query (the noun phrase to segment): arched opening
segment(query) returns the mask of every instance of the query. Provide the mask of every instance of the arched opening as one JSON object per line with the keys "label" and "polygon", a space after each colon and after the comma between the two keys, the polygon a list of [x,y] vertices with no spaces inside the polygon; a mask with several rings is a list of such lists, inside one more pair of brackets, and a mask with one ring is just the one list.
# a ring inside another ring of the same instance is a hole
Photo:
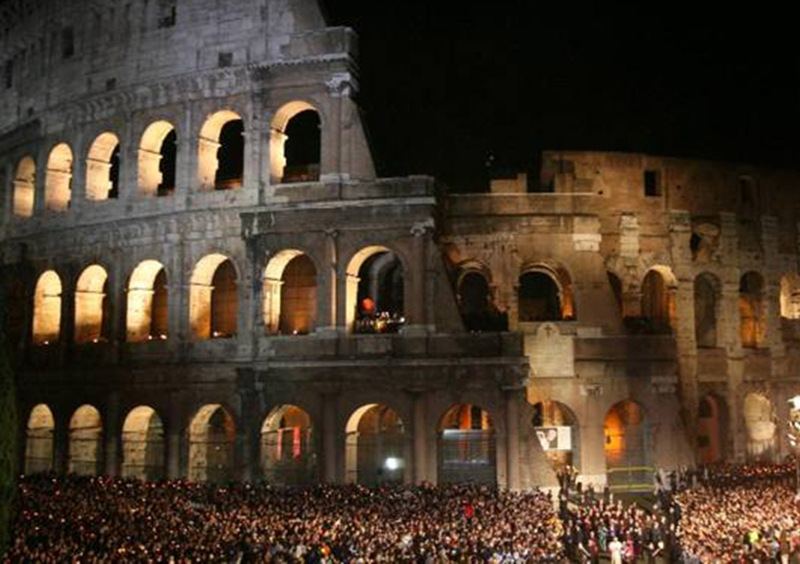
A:
{"label": "arched opening", "polygon": [[314,182],[319,180],[321,143],[320,120],[318,112],[307,102],[295,101],[282,106],[276,113],[272,123],[270,143],[270,159],[271,183]]}
{"label": "arched opening", "polygon": [[294,250],[287,250],[279,253],[268,263],[265,274],[265,285],[264,318],[267,334],[303,335],[313,331],[316,325],[317,295],[316,269],[312,260],[300,251]]}
{"label": "arched opening", "polygon": [[213,254],[205,257],[199,261],[193,273],[190,286],[190,319],[193,335],[198,339],[221,338],[230,338],[236,336],[238,301],[236,270],[231,261],[223,255]]}
{"label": "arched opening", "polygon": [[166,271],[160,262],[153,260],[146,260],[139,263],[131,275],[128,288],[126,324],[126,341],[131,342],[142,342],[152,340],[166,340],[168,331],[168,295]]}
{"label": "arched opening", "polygon": [[198,166],[199,184],[201,190],[225,190],[240,187],[243,183],[244,157],[244,126],[242,118],[237,114],[228,110],[222,110],[209,117],[201,129],[198,148]]}
{"label": "arched opening", "polygon": [[385,483],[402,483],[405,475],[405,432],[403,422],[395,411],[382,404],[368,404],[357,409],[349,418],[346,428],[346,478],[348,482],[361,484],[367,486],[374,486]]}
{"label": "arched opening", "polygon": [[608,486],[617,491],[652,491],[652,469],[650,465],[650,429],[646,414],[641,406],[633,401],[625,400],[614,405],[607,413],[604,420],[604,449]]}
{"label": "arched opening", "polygon": [[90,405],[83,405],[76,410],[71,418],[69,430],[69,445],[68,468],[69,473],[84,475],[96,475],[101,472],[103,427],[100,414],[97,409]]}
{"label": "arched opening", "polygon": [[712,394],[707,394],[701,398],[698,411],[697,440],[698,462],[704,465],[716,464],[724,461],[725,455],[725,443],[727,435],[727,412],[724,401]]}
{"label": "arched opening", "polygon": [[123,477],[145,480],[158,480],[165,477],[164,438],[164,430],[161,420],[155,410],[147,406],[140,406],[133,409],[126,418],[123,426],[122,437],[123,458],[122,469]]}
{"label": "arched opening", "polygon": [[27,218],[32,216],[34,211],[35,193],[35,163],[32,157],[24,156],[17,165],[14,181],[13,214],[18,217]]}
{"label": "arched opening", "polygon": [[233,418],[224,407],[218,404],[209,404],[200,408],[192,421],[189,431],[189,459],[188,480],[198,482],[204,482],[223,483],[231,481],[234,477],[233,473],[234,465],[235,424]]}
{"label": "arched opening", "polygon": [[641,308],[641,315],[646,324],[646,332],[657,334],[668,334],[675,330],[675,303],[676,283],[669,270],[651,269],[646,275],[642,283]]}
{"label": "arched opening", "polygon": [[57,342],[60,334],[62,285],[59,277],[55,271],[50,270],[43,273],[39,278],[36,285],[34,296],[33,321],[32,328],[32,339],[34,345],[46,345]]}
{"label": "arched opening", "polygon": [[71,197],[71,184],[73,155],[69,146],[65,143],[60,143],[53,148],[48,158],[45,182],[45,209],[52,211],[65,211],[69,208]]}
{"label": "arched opening", "polygon": [[720,286],[716,278],[709,274],[701,274],[694,280],[694,298],[695,330],[696,346],[702,348],[717,347],[717,322],[718,296]]}
{"label": "arched opening", "polygon": [[787,319],[800,319],[800,277],[796,274],[792,273],[781,277],[780,284],[780,316]]}
{"label": "arched opening", "polygon": [[115,134],[107,132],[98,136],[90,147],[86,164],[86,198],[98,201],[117,197],[119,188],[119,139]]}
{"label": "arched opening", "polygon": [[402,263],[397,254],[384,247],[372,246],[361,250],[352,258],[347,269],[347,323],[357,333],[389,333],[396,332],[405,324],[404,311],[404,272]]}
{"label": "arched opening", "polygon": [[764,286],[762,277],[757,273],[752,271],[743,275],[740,281],[739,308],[740,312],[740,325],[741,345],[745,348],[757,348],[763,343],[766,331],[766,322],[763,309],[762,299]]}
{"label": "arched opening", "polygon": [[563,472],[568,466],[580,470],[579,426],[576,418],[571,410],[564,404],[554,401],[543,401],[533,404],[533,417],[532,422],[536,436],[546,456],[556,472]]}
{"label": "arched opening", "polygon": [[107,340],[109,315],[108,282],[108,276],[104,268],[98,265],[91,265],[83,271],[78,280],[75,295],[75,340],[76,344],[96,343],[102,340]]}
{"label": "arched opening", "polygon": [[465,328],[469,331],[502,331],[507,330],[507,317],[499,312],[492,302],[489,285],[485,276],[480,272],[473,270],[467,272],[460,278],[457,297],[462,318]]}
{"label": "arched opening", "polygon": [[759,460],[772,461],[776,453],[776,425],[771,402],[765,396],[755,393],[751,393],[746,396],[744,404],[744,416],[747,435],[747,455],[750,460]]}
{"label": "arched opening", "polygon": [[438,480],[439,484],[470,482],[496,485],[496,442],[494,426],[490,414],[479,406],[468,404],[457,404],[450,408],[441,419],[438,429],[439,440],[438,457]]}
{"label": "arched opening", "polygon": [[36,473],[49,472],[53,470],[53,440],[55,424],[53,414],[46,404],[38,404],[31,411],[27,424],[24,472],[29,475]]}
{"label": "arched opening", "polygon": [[153,196],[164,196],[172,194],[175,188],[175,177],[177,153],[177,136],[174,127],[168,121],[158,121],[149,125],[142,136],[138,153],[138,183],[141,194]]}
{"label": "arched opening", "polygon": [[266,419],[261,430],[261,466],[266,480],[272,483],[284,485],[310,485],[316,483],[316,456],[314,448],[312,419],[306,411],[293,405],[284,405],[274,408]]}
{"label": "arched opening", "polygon": [[542,266],[537,266],[526,271],[519,277],[518,294],[518,322],[566,321],[575,319],[575,309],[571,286],[571,281],[567,272],[561,268],[555,270]]}

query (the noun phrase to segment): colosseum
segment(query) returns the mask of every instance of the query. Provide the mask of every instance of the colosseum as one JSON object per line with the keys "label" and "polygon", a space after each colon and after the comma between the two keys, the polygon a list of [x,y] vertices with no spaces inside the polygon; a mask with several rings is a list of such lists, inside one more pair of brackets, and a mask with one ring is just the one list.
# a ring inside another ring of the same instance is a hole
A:
{"label": "colosseum", "polygon": [[572,465],[586,482],[622,490],[649,489],[654,469],[719,461],[783,457],[791,450],[779,427],[788,414],[787,398],[800,390],[800,279],[798,273],[797,173],[751,166],[612,152],[544,152],[537,174],[494,179],[484,194],[451,193],[429,176],[377,178],[358,104],[357,36],[349,28],[327,26],[314,0],[252,0],[233,2],[154,0],[74,8],[75,1],[20,0],[3,5],[0,155],[2,281],[7,305],[5,331],[17,372],[22,423],[20,467],[25,470],[217,481],[266,480],[280,484],[480,481],[514,489],[554,485],[556,472]]}

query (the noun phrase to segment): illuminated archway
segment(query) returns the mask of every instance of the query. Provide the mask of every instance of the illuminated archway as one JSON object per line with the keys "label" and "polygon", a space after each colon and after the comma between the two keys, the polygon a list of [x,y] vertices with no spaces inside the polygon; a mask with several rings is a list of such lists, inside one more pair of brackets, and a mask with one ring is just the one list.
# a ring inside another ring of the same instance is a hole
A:
{"label": "illuminated archway", "polygon": [[746,273],[741,277],[739,299],[741,345],[745,348],[756,348],[762,345],[766,334],[766,322],[763,304],[764,281],[760,274],[751,271]]}
{"label": "illuminated archway", "polygon": [[293,405],[284,405],[274,408],[265,420],[261,430],[261,467],[268,482],[285,485],[309,485],[316,482],[316,455],[314,450],[313,427],[310,415],[302,409]]}
{"label": "illuminated archway", "polygon": [[53,439],[55,424],[53,414],[46,404],[38,404],[32,409],[28,420],[26,432],[25,465],[24,470],[26,474],[49,472],[53,470]]}
{"label": "illuminated archway", "polygon": [[570,276],[564,268],[552,268],[546,265],[539,264],[526,268],[519,278],[518,291],[518,322],[564,321],[576,319],[575,307]]}
{"label": "illuminated archway", "polygon": [[568,467],[580,469],[579,425],[577,419],[572,411],[566,405],[556,401],[541,401],[533,405],[533,417],[532,422],[536,437],[550,463],[558,473]]}
{"label": "illuminated archway", "polygon": [[139,263],[131,275],[128,288],[126,326],[126,338],[128,342],[141,342],[151,340],[166,340],[168,331],[168,294],[166,272],[162,264],[154,260],[146,260]]}
{"label": "illuminated archway", "polygon": [[312,331],[316,325],[317,295],[316,268],[312,260],[299,250],[285,250],[276,254],[269,262],[265,270],[264,285],[264,306],[263,311],[265,327],[268,334],[280,333],[290,335],[306,334]]}
{"label": "illuminated archway", "polygon": [[97,409],[90,405],[83,405],[76,410],[71,418],[69,432],[69,443],[68,472],[83,475],[96,475],[101,471],[102,455],[102,446],[103,428],[101,416]]}
{"label": "illuminated archway", "polygon": [[642,283],[641,298],[641,315],[648,323],[648,333],[672,333],[675,328],[675,299],[677,282],[668,267],[653,267],[645,276]]}
{"label": "illuminated archway", "polygon": [[346,325],[356,332],[372,333],[397,332],[405,322],[404,311],[404,270],[402,262],[397,254],[385,247],[376,245],[363,248],[352,257],[346,270]]}
{"label": "illuminated archway", "polygon": [[218,404],[209,404],[200,408],[193,419],[189,429],[189,466],[188,477],[189,481],[224,483],[230,481],[234,478],[233,470],[234,466],[235,423],[232,417],[225,408]]}
{"label": "illuminated archway", "polygon": [[231,110],[223,110],[215,113],[207,119],[200,132],[198,143],[198,182],[201,190],[225,190],[240,187],[243,183],[244,141],[244,128],[241,116]]}
{"label": "illuminated archway", "polygon": [[750,460],[772,460],[775,455],[776,443],[776,426],[772,403],[763,395],[756,393],[751,393],[746,396],[744,403],[744,417],[747,434],[747,455]]}
{"label": "illuminated archway", "polygon": [[109,312],[108,285],[108,276],[104,268],[96,264],[88,267],[83,271],[78,280],[75,295],[75,343],[82,344],[101,341],[106,338],[108,333],[106,326],[110,318]]}
{"label": "illuminated archway", "polygon": [[32,338],[34,345],[45,345],[57,342],[60,334],[62,285],[59,276],[55,271],[50,270],[43,273],[39,278],[36,285],[34,296]]}
{"label": "illuminated archway", "polygon": [[637,403],[626,399],[614,405],[607,413],[604,420],[604,451],[606,463],[607,482],[613,490],[652,491],[652,469],[650,465],[650,429],[645,410]]}
{"label": "illuminated archway", "polygon": [[220,338],[230,338],[236,336],[237,326],[238,296],[236,271],[230,259],[220,254],[212,254],[204,257],[196,265],[190,283],[190,322],[194,337],[199,339]]}
{"label": "illuminated archway", "polygon": [[18,217],[27,218],[32,216],[34,211],[35,195],[35,176],[36,166],[33,158],[29,156],[24,156],[17,165],[14,180],[13,214]]}
{"label": "illuminated archway", "polygon": [[349,418],[346,428],[346,478],[348,482],[371,486],[389,482],[403,483],[405,471],[405,432],[403,422],[395,411],[382,404],[368,404],[357,409]]}
{"label": "illuminated archway", "polygon": [[89,150],[86,165],[86,197],[91,200],[104,200],[117,197],[119,188],[119,139],[114,133],[106,132],[96,137]]}
{"label": "illuminated archway", "polygon": [[73,153],[69,146],[65,143],[60,143],[51,150],[47,163],[45,182],[45,209],[52,211],[65,211],[69,208],[71,197],[71,188]]}
{"label": "illuminated archway", "polygon": [[177,137],[175,129],[171,123],[162,120],[150,124],[143,134],[140,142],[138,154],[138,184],[140,192],[145,195],[154,196],[162,196],[171,194],[174,190],[177,152]]}
{"label": "illuminated archway", "polygon": [[272,183],[307,182],[319,180],[320,146],[320,123],[319,114],[313,106],[304,101],[293,101],[282,106],[276,113],[272,121],[270,137],[270,174]]}
{"label": "illuminated archway", "polygon": [[457,404],[450,408],[441,419],[438,428],[439,447],[438,452],[438,482],[442,484],[464,482],[472,482],[496,485],[496,440],[494,427],[490,414],[479,406],[468,404]]}
{"label": "illuminated archway", "polygon": [[145,480],[156,480],[164,478],[165,474],[164,441],[164,431],[162,422],[155,410],[147,406],[140,406],[131,410],[124,422],[122,433],[122,444],[123,454],[122,473],[123,477],[134,478]]}

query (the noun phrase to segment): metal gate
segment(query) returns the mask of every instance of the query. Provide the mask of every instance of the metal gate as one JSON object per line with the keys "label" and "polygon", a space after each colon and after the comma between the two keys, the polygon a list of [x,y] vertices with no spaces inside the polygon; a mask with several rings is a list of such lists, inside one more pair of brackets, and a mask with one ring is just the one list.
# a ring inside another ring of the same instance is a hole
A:
{"label": "metal gate", "polygon": [[495,434],[493,430],[466,430],[446,429],[440,432],[439,445],[439,465],[438,480],[440,484],[470,482],[495,485],[497,481],[496,474],[496,445]]}
{"label": "metal gate", "polygon": [[607,440],[624,445],[624,448],[613,456],[606,455],[607,473],[607,480],[610,490],[615,491],[651,492],[653,488],[653,469],[650,464],[649,425],[644,421],[642,424],[627,426],[610,431]]}
{"label": "metal gate", "polygon": [[373,486],[385,483],[402,483],[404,479],[404,435],[400,433],[356,433],[348,437],[346,458],[347,462],[348,482],[369,486]]}

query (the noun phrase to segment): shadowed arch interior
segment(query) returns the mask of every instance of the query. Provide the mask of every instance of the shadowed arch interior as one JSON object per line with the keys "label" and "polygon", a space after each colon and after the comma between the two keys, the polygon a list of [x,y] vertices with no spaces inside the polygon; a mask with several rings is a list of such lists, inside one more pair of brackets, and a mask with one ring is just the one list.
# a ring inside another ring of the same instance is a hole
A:
{"label": "shadowed arch interior", "polygon": [[168,293],[166,272],[162,264],[155,260],[145,260],[138,264],[131,275],[127,294],[126,338],[127,342],[142,342],[156,339],[163,340],[167,338],[168,328]]}
{"label": "shadowed arch interior", "polygon": [[266,480],[272,483],[287,485],[310,485],[316,481],[316,455],[314,447],[312,419],[306,411],[294,405],[282,405],[273,409],[266,418],[261,430],[261,466]]}
{"label": "shadowed arch interior", "polygon": [[236,270],[232,263],[226,256],[219,254],[212,254],[204,257],[196,264],[190,283],[190,322],[194,337],[199,339],[220,338],[229,338],[235,336],[237,329],[238,295]]}
{"label": "shadowed arch interior", "polygon": [[177,152],[177,132],[171,123],[162,120],[150,124],[142,135],[138,153],[138,184],[140,193],[151,196],[165,196],[174,193]]}
{"label": "shadowed arch interior", "polygon": [[14,179],[13,212],[14,216],[22,218],[28,218],[32,216],[34,211],[35,197],[35,177],[36,167],[35,162],[32,157],[25,155],[19,162],[16,168]]}
{"label": "shadowed arch interior", "polygon": [[367,404],[355,410],[350,417],[346,426],[346,480],[351,483],[356,483],[368,486],[374,486],[384,483],[402,483],[405,476],[407,447],[405,437],[405,428],[402,420],[394,410],[382,404]]}
{"label": "shadowed arch interior", "polygon": [[207,119],[202,128],[198,140],[198,180],[200,190],[225,190],[240,187],[243,183],[244,143],[244,125],[241,116],[231,110],[222,110],[213,114]]}

